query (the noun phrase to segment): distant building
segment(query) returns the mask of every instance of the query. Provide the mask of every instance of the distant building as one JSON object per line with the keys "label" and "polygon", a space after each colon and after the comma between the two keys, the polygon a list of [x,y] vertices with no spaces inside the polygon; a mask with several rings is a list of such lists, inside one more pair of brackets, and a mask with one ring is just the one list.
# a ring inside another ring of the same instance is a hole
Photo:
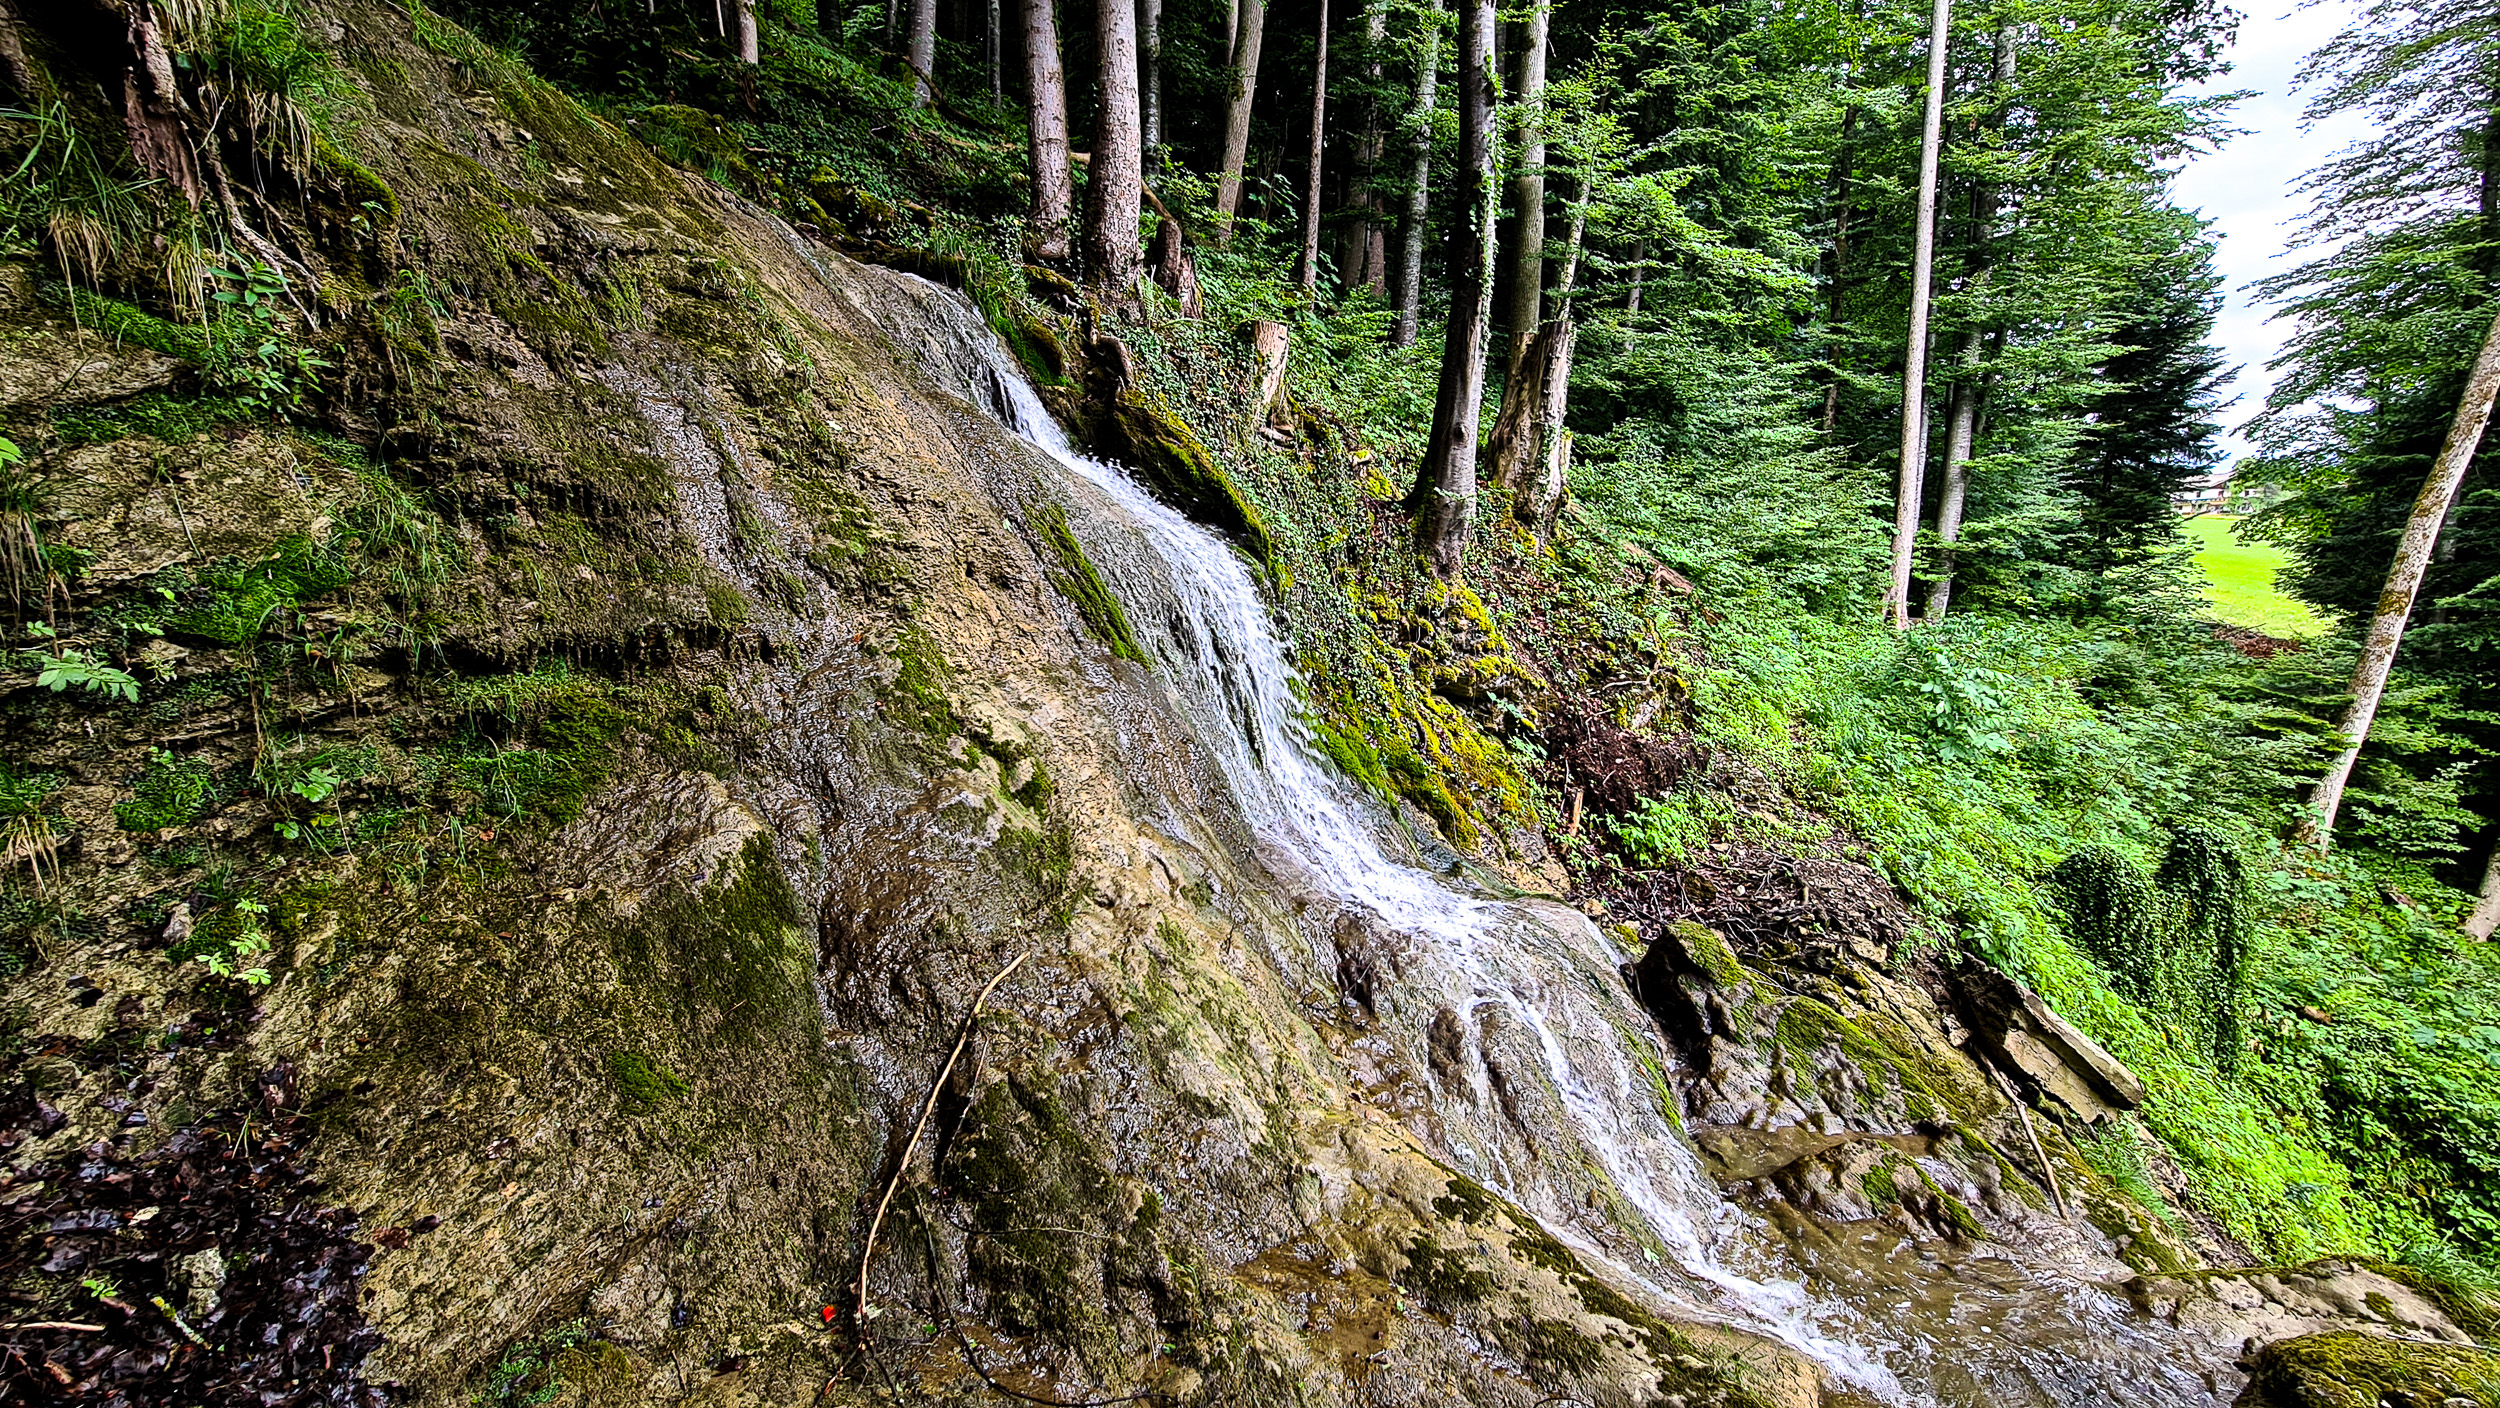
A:
{"label": "distant building", "polygon": [[2232,493],[2230,485],[2230,470],[2224,469],[2190,482],[2173,496],[2174,505],[2183,516],[2244,513],[2255,506],[2252,500]]}

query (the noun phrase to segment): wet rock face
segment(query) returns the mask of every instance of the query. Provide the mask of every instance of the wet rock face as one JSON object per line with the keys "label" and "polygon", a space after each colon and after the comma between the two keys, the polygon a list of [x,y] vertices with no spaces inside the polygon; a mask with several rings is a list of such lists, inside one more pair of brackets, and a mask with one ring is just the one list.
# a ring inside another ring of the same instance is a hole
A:
{"label": "wet rock face", "polygon": [[2098,1123],[2143,1104],[2147,1092],[2135,1074],[2016,980],[1977,959],[1965,959],[1950,975],[1959,1011],[1981,1053],[2035,1096],[2054,1100],[2084,1124]]}
{"label": "wet rock face", "polygon": [[2338,1331],[2286,1339],[2263,1347],[2251,1356],[2249,1382],[2236,1400],[2237,1408],[2489,1408],[2500,1403],[2500,1355],[2475,1347],[2408,1341],[2357,1331]]}

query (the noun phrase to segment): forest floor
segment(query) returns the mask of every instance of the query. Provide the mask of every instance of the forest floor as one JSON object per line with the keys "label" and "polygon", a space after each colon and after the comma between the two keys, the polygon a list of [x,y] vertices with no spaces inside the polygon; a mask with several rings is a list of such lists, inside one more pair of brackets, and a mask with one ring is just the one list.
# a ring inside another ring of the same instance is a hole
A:
{"label": "forest floor", "polygon": [[2287,639],[2311,639],[2326,633],[2333,624],[2314,609],[2284,593],[2277,585],[2277,573],[2289,560],[2279,547],[2240,540],[2235,531],[2240,520],[2230,515],[2208,514],[2188,519],[2183,528],[2197,546],[2196,560],[2206,579],[2205,592],[2217,618],[2228,624]]}

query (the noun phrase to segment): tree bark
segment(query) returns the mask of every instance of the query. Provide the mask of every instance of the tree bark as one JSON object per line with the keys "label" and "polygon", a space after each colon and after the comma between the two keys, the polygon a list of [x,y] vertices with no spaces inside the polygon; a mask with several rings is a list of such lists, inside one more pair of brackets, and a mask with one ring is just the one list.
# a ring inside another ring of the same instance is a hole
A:
{"label": "tree bark", "polygon": [[1097,50],[1101,61],[1095,143],[1090,158],[1084,229],[1085,256],[1090,279],[1115,301],[1131,299],[1143,268],[1140,232],[1143,187],[1139,97],[1139,76],[1135,10],[1124,0],[1106,0],[1097,6]]}
{"label": "tree bark", "polygon": [[1328,84],[1329,0],[1320,0],[1318,23],[1307,176],[1303,217],[1302,248],[1298,276],[1299,286],[1306,297],[1316,293],[1321,222],[1322,182]]}
{"label": "tree bark", "polygon": [[986,53],[990,93],[994,102],[1004,102],[1003,72],[1002,0],[986,0]]}
{"label": "tree bark", "polygon": [[1226,115],[1215,205],[1215,239],[1221,244],[1229,239],[1232,220],[1240,208],[1243,173],[1247,158],[1249,132],[1265,18],[1265,0],[1246,0],[1238,16],[1234,46],[1234,81]]}
{"label": "tree bark", "polygon": [[2379,706],[2405,627],[2448,509],[2478,449],[2500,387],[2500,317],[2495,317],[2464,391],[2450,431],[2415,504],[2376,607],[2350,688],[2352,702],[2338,727],[2347,744],[2311,796],[2315,815],[2306,829],[2320,850],[2329,846],[2340,803]]}
{"label": "tree bark", "polygon": [[[1514,103],[1519,112],[1519,166],[1509,183],[1514,226],[1508,270],[1508,343],[1505,375],[1516,379],[1530,342],[1543,325],[1545,148],[1542,123],[1552,7],[1551,0],[1536,0],[1519,31]],[[1511,399],[1506,386],[1505,404]]]}
{"label": "tree bark", "polygon": [[1141,102],[1142,108],[1142,145],[1150,163],[1162,146],[1162,0],[1139,0],[1143,63]]}
{"label": "tree bark", "polygon": [[754,66],[760,63],[759,29],[754,10],[754,0],[735,0],[735,27],[739,61],[746,66]]}
{"label": "tree bark", "polygon": [[1073,197],[1064,74],[1053,14],[1053,0],[1022,0],[1028,88],[1029,126],[1033,182],[1032,224],[1035,256],[1045,262],[1064,262],[1071,253],[1070,228],[1073,221]]}
{"label": "tree bark", "polygon": [[1536,366],[1540,394],[1530,447],[1542,459],[1537,474],[1522,473],[1513,505],[1514,517],[1542,541],[1551,528],[1565,492],[1571,438],[1564,426],[1567,415],[1570,373],[1578,331],[1573,318],[1573,298],[1585,233],[1589,179],[1585,170],[1578,182],[1577,198],[1570,202],[1569,235],[1554,291],[1555,312],[1542,331]]}
{"label": "tree bark", "polygon": [[[907,61],[913,72],[913,104],[914,109],[927,108],[933,99],[937,7],[936,0],[911,0],[908,23]],[[752,0],[739,0],[741,11],[745,10]]]}
{"label": "tree bark", "polygon": [[1895,627],[1905,629],[1910,625],[1910,589],[1917,530],[1921,516],[1926,451],[1924,415],[1926,346],[1932,285],[1935,213],[1951,0],[1934,0],[1914,238],[1913,271],[1905,361],[1901,443],[1890,583],[1885,602],[1886,613]]}
{"label": "tree bark", "polygon": [[[1948,613],[1955,569],[1955,549],[1964,521],[1968,492],[1969,467],[1986,398],[1987,374],[1982,369],[1985,342],[1983,310],[1974,309],[1959,352],[1959,371],[1951,394],[1936,534],[1940,550],[1922,619],[1940,622]],[[1992,272],[1993,225],[1998,211],[1998,193],[1992,184],[1980,183],[1971,191],[1972,243],[1968,288],[1974,296],[1983,294]],[[2014,66],[2014,50],[2012,28],[2001,24],[1993,38],[1992,81],[1997,106],[1990,126],[1999,126],[2010,97]]]}
{"label": "tree bark", "polygon": [[1408,122],[1412,154],[1410,180],[1400,221],[1400,261],[1392,301],[1397,315],[1392,338],[1394,348],[1410,347],[1417,338],[1424,240],[1426,231],[1433,118],[1437,105],[1437,78],[1442,0],[1432,0],[1417,74],[1416,104]]}
{"label": "tree bark", "polygon": [[2500,930],[2500,838],[2496,838],[2488,859],[2476,904],[2464,925],[2465,933],[2478,942],[2489,941],[2496,930]]}
{"label": "tree bark", "polygon": [[1955,548],[1963,524],[1968,492],[1968,466],[1974,446],[1982,398],[1980,356],[1983,334],[1975,325],[1964,334],[1959,360],[1960,374],[1949,394],[1948,423],[1936,531],[1939,550],[1922,619],[1931,622],[1943,620],[1949,608],[1955,565]]}
{"label": "tree bark", "polygon": [[1494,169],[1493,96],[1494,0],[1470,0],[1461,15],[1458,69],[1462,216],[1452,233],[1449,257],[1452,299],[1431,436],[1415,489],[1418,549],[1429,571],[1447,580],[1459,575],[1476,508],[1476,453],[1496,254],[1497,192]]}
{"label": "tree bark", "polygon": [[1387,13],[1385,0],[1368,0],[1364,20],[1363,54],[1368,82],[1361,104],[1362,115],[1354,138],[1349,178],[1349,212],[1340,242],[1340,280],[1348,293],[1362,287],[1384,295],[1387,289],[1386,244],[1380,201],[1374,185],[1383,147],[1379,104],[1376,95],[1383,69],[1380,55],[1385,40]]}

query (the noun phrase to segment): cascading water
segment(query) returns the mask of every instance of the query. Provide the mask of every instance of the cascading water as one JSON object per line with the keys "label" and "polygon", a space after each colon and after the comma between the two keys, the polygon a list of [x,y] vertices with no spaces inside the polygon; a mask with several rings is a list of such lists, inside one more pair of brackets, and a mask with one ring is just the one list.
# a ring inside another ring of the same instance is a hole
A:
{"label": "cascading water", "polygon": [[1121,468],[1078,454],[994,334],[961,296],[915,279],[919,317],[908,336],[930,369],[1058,466],[1072,524],[1127,611],[1159,681],[1214,762],[1277,881],[1332,916],[1325,927],[1380,972],[1365,1000],[1412,1069],[1429,1069],[1437,1098],[1425,1133],[1462,1171],[1511,1198],[1566,1241],[1678,1314],[1770,1334],[1815,1358],[1835,1381],[1876,1399],[1907,1404],[2217,1403],[2216,1386],[2105,1289],[1990,1256],[1947,1266],[1903,1240],[1822,1256],[1820,1296],[1782,1274],[1790,1255],[1719,1192],[1672,1121],[1663,1073],[1674,1059],[1619,977],[1624,957],[1584,916],[1557,903],[1474,898],[1387,854],[1362,812],[1308,748],[1286,653],[1244,562],[1212,534],[1156,500]]}

